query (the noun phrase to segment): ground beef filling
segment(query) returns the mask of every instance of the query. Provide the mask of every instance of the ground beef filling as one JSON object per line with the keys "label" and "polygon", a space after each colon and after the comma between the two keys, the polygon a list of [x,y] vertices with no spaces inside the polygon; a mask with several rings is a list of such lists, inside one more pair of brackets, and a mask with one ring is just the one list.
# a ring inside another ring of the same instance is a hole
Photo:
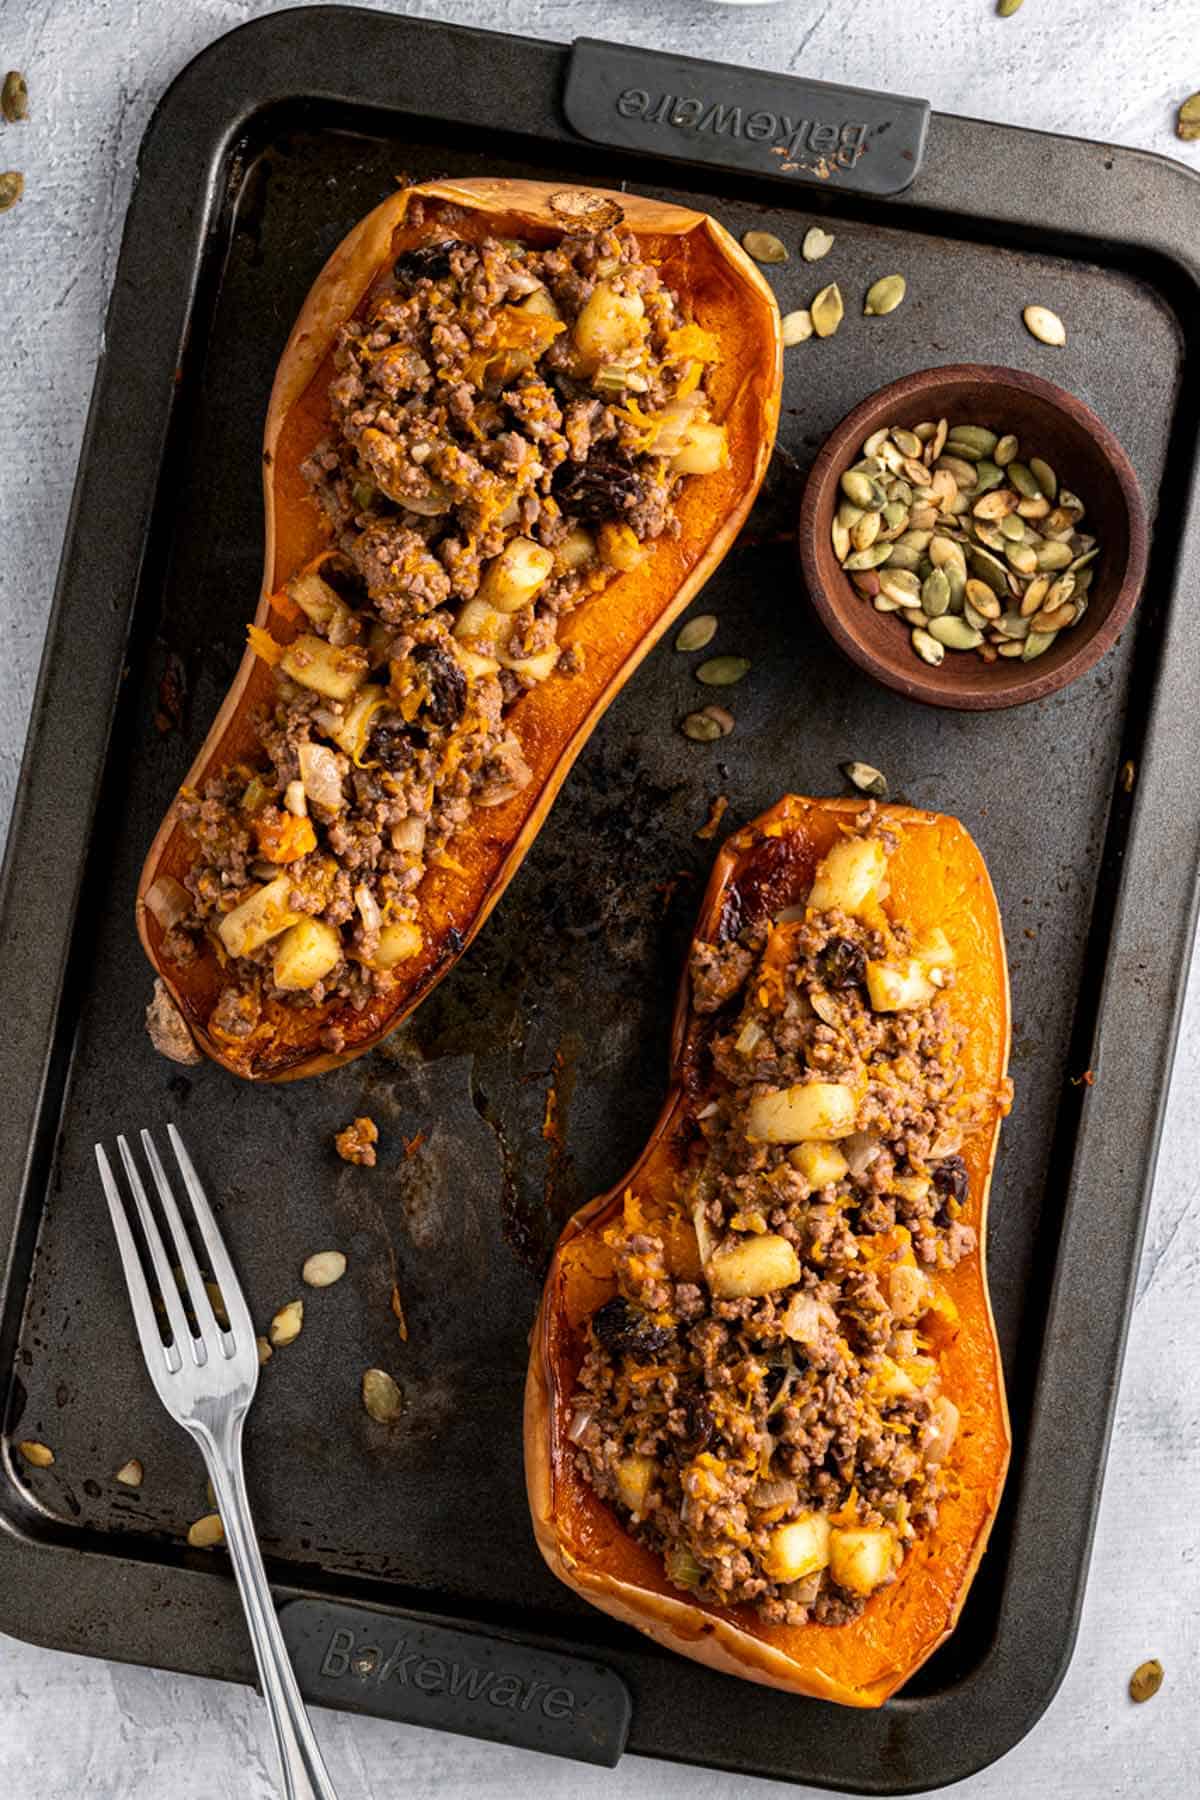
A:
{"label": "ground beef filling", "polygon": [[675,503],[680,484],[725,462],[724,431],[709,419],[705,382],[717,348],[709,333],[683,318],[677,299],[623,228],[569,234],[550,248],[458,240],[446,212],[433,225],[414,204],[407,224],[432,232],[431,241],[399,254],[362,313],[339,331],[330,395],[332,429],[302,470],[330,525],[331,552],[288,585],[277,606],[302,632],[288,648],[252,628],[252,646],[275,669],[276,697],[255,722],[261,754],[182,794],[179,814],[196,845],[183,905],[171,898],[165,955],[184,964],[213,939],[228,975],[211,1026],[234,1039],[253,1033],[267,999],[299,1008],[334,999],[360,1010],[421,947],[419,885],[429,866],[454,866],[453,837],[475,808],[503,805],[532,778],[510,715],[537,682],[570,679],[583,658],[557,641],[561,619],[679,529]]}
{"label": "ground beef filling", "polygon": [[[964,1034],[941,995],[954,978],[941,944],[916,944],[904,924],[866,923],[835,908],[693,951],[693,1006],[715,1014],[712,1090],[697,1106],[694,1144],[673,1192],[674,1211],[695,1223],[704,1273],[684,1280],[668,1266],[670,1233],[631,1190],[622,1223],[610,1231],[620,1291],[592,1316],[570,1427],[580,1471],[642,1541],[663,1556],[671,1583],[717,1604],[747,1603],[772,1624],[840,1623],[858,1616],[875,1588],[893,1581],[909,1544],[933,1526],[958,1411],[940,1389],[938,1347],[954,1329],[954,1305],[937,1276],[977,1249],[975,1232],[960,1220],[969,1185],[960,1147],[985,1098],[964,1091],[960,1055]],[[776,1142],[761,1135],[780,1094],[851,1095],[852,1128],[833,1141],[782,1129]],[[881,1011],[867,979],[924,969],[922,1002]]]}

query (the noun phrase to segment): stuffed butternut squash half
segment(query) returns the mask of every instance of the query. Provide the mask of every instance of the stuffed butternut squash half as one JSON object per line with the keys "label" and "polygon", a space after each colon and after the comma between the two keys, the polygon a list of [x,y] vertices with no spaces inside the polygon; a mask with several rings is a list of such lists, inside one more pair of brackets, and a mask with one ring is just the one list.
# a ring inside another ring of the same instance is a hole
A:
{"label": "stuffed butternut squash half", "polygon": [[680,1653],[757,1682],[857,1707],[879,1706],[953,1630],[991,1529],[1009,1459],[1009,1422],[983,1263],[987,1196],[1000,1119],[1008,1108],[1009,996],[1000,918],[986,868],[968,833],[953,819],[903,808],[789,797],[727,843],[713,870],[676,1015],[671,1095],[647,1148],[624,1182],[570,1222],[554,1256],[534,1337],[526,1394],[526,1468],[534,1531],[550,1568],[586,1599]]}
{"label": "stuffed butternut squash half", "polygon": [[203,1051],[243,1077],[286,1078],[316,1072],[366,1050],[414,1007],[474,936],[514,873],[602,709],[732,545],[765,473],[777,423],[781,372],[779,314],[765,281],[727,232],[711,218],[667,203],[515,180],[475,180],[406,188],[375,209],[334,252],[309,295],[277,368],[265,432],[265,586],[238,676],[151,848],[138,891],[138,925],[147,953]]}

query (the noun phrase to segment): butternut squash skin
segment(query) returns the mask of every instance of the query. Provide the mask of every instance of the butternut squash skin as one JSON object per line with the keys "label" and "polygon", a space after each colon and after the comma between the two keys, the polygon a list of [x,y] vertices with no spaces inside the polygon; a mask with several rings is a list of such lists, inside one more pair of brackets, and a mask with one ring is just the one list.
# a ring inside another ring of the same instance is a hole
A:
{"label": "butternut squash skin", "polygon": [[[290,1079],[323,1071],[363,1053],[402,1021],[455,962],[486,920],[528,850],[568,771],[606,707],[647,653],[714,571],[742,527],[766,471],[778,421],[782,363],[779,310],[763,277],[725,229],[709,216],[641,196],[585,190],[619,206],[645,257],[657,262],[689,315],[718,338],[722,359],[708,380],[713,417],[726,423],[729,466],[685,482],[679,498],[680,537],[660,540],[641,566],[616,578],[565,620],[558,641],[584,650],[585,670],[571,679],[552,678],[522,697],[508,716],[534,776],[526,789],[502,806],[474,811],[450,846],[461,871],[429,870],[419,891],[424,948],[360,1014],[336,1002],[301,1010],[270,1002],[257,1029],[242,1041],[209,1033],[208,1019],[223,982],[214,954],[207,953],[183,969],[162,957],[163,931],[144,900],[159,875],[184,876],[193,852],[172,804],[150,848],[138,888],[136,912],[140,940],[204,1053],[234,1073],[250,1079]],[[425,184],[398,192],[370,213],[335,250],[309,293],[277,368],[264,435],[265,555],[263,590],[254,621],[285,643],[297,632],[271,611],[267,598],[329,544],[328,529],[299,472],[304,459],[329,429],[328,393],[337,328],[363,306],[376,280],[400,251],[452,229],[456,237],[513,236],[528,242],[551,243],[572,226],[552,203],[565,192],[559,183],[476,179]],[[183,785],[195,787],[213,772],[255,752],[251,715],[272,693],[271,674],[249,650]],[[334,1020],[346,1032],[346,1049],[335,1054],[321,1048],[319,1033]],[[405,224],[413,201],[424,203],[425,225]]]}
{"label": "butternut squash skin", "polygon": [[[680,1273],[696,1253],[693,1229],[670,1205],[680,1130],[691,1106],[702,1104],[702,1050],[711,1023],[692,1013],[685,975],[673,1023],[671,1091],[646,1149],[622,1183],[580,1211],[564,1231],[553,1258],[532,1342],[525,1401],[525,1456],[529,1500],[536,1539],[553,1573],[590,1602],[679,1653],[755,1682],[855,1707],[877,1707],[899,1688],[952,1632],[989,1537],[1010,1456],[1010,1432],[999,1353],[986,1283],[985,1238],[988,1191],[1001,1115],[1000,1103],[961,1149],[969,1174],[969,1199],[962,1218],[979,1231],[980,1251],[939,1277],[960,1311],[959,1333],[940,1349],[943,1389],[961,1409],[960,1429],[947,1464],[952,1478],[936,1529],[911,1549],[893,1585],[876,1591],[858,1620],[843,1626],[770,1627],[747,1608],[723,1609],[689,1598],[668,1583],[660,1558],[634,1540],[576,1469],[567,1431],[576,1372],[583,1357],[585,1321],[616,1289],[603,1231],[620,1214],[625,1190],[633,1187],[646,1217],[663,1217],[670,1255]],[[964,1058],[968,1083],[995,1092],[1006,1071],[1010,1037],[1009,987],[999,913],[984,861],[964,827],[947,817],[892,805],[879,810],[901,841],[890,861],[888,910],[919,928],[941,923],[956,951],[957,977],[948,1002],[971,1027]],[[729,930],[803,900],[819,860],[863,806],[860,800],[787,797],[727,842],[716,861],[697,924],[697,937],[711,942],[723,920]]]}

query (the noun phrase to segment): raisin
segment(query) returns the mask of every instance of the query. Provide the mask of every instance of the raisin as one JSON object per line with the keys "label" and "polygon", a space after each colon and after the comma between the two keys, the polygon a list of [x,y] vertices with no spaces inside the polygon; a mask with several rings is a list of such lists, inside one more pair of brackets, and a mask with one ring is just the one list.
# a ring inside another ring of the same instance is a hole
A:
{"label": "raisin", "polygon": [[375,762],[391,773],[398,773],[406,769],[413,760],[414,748],[412,740],[406,728],[401,723],[385,720],[375,724],[369,736],[366,751],[366,760]]}
{"label": "raisin", "polygon": [[466,247],[462,240],[448,239],[441,242],[418,246],[403,253],[396,259],[394,266],[395,277],[402,285],[411,286],[423,279],[438,281],[447,278],[451,272],[451,254],[454,250]]}
{"label": "raisin", "polygon": [[951,1201],[960,1207],[967,1201],[969,1186],[969,1175],[963,1158],[958,1155],[952,1155],[941,1160],[933,1169],[932,1182],[934,1190],[941,1198],[942,1203],[937,1214],[937,1223],[942,1224],[950,1223],[951,1215],[949,1208]]}
{"label": "raisin", "polygon": [[633,509],[645,496],[642,480],[629,464],[597,454],[581,465],[567,462],[560,464],[552,483],[554,495],[564,512],[582,518],[597,520],[611,519]]}
{"label": "raisin", "polygon": [[844,937],[836,937],[829,940],[817,956],[817,968],[824,985],[835,992],[864,984],[866,976],[866,954],[861,946]]}
{"label": "raisin", "polygon": [[449,728],[457,724],[465,711],[467,696],[467,683],[465,673],[453,655],[435,643],[417,646],[412,653],[413,661],[422,667],[429,693],[428,712],[436,725]]}
{"label": "raisin", "polygon": [[631,1354],[642,1357],[651,1356],[671,1342],[674,1335],[672,1328],[653,1324],[643,1310],[618,1296],[602,1305],[592,1317],[592,1331],[598,1342],[612,1354]]}
{"label": "raisin", "polygon": [[700,1454],[711,1443],[716,1432],[716,1423],[714,1415],[704,1399],[697,1395],[690,1395],[685,1402],[686,1436],[684,1442],[688,1453],[693,1456]]}

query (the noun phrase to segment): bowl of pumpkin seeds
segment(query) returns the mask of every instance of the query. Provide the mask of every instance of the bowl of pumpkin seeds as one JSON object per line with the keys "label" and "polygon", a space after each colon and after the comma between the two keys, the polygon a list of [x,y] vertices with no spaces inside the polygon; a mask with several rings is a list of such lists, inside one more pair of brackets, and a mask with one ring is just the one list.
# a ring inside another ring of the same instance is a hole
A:
{"label": "bowl of pumpkin seeds", "polygon": [[842,649],[875,679],[915,700],[966,710],[984,710],[1024,703],[1057,691],[1095,665],[1117,639],[1141,595],[1149,542],[1145,507],[1132,466],[1116,437],[1082,401],[1052,383],[1023,371],[982,365],[956,365],[912,374],[875,393],[846,417],[823,446],[808,480],[801,515],[800,550],[809,592],[818,613]]}

